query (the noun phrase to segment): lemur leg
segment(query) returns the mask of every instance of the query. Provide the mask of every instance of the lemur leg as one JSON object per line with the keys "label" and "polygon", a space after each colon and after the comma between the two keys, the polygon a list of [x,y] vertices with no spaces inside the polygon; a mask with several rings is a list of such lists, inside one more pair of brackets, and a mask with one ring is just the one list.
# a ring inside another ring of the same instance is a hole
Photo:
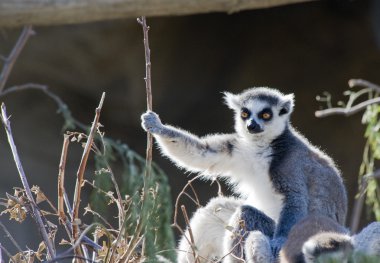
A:
{"label": "lemur leg", "polygon": [[245,241],[244,250],[246,263],[270,263],[274,262],[274,256],[273,258],[270,242],[268,237],[261,232],[259,231],[253,231],[248,234],[248,235]]}
{"label": "lemur leg", "polygon": [[233,147],[233,143],[235,139],[233,135],[214,135],[203,138],[200,138],[186,131],[167,125],[163,125],[156,113],[149,111],[142,115],[142,125],[145,130],[151,132],[154,136],[162,152],[178,165],[194,172],[209,172],[213,174],[217,174],[225,171],[229,164]]}
{"label": "lemur leg", "polygon": [[[270,239],[272,238],[274,233],[275,227],[275,222],[269,217],[262,212],[255,208],[247,205],[245,205],[238,208],[230,220],[229,225],[232,231],[227,231],[224,240],[224,254],[227,255],[222,263],[233,263],[242,262],[242,259],[246,261],[245,250],[244,252],[246,240],[251,231],[259,231]],[[252,255],[253,252],[249,254]]]}
{"label": "lemur leg", "polygon": [[198,209],[192,217],[190,221],[190,225],[194,238],[193,249],[190,242],[189,232],[187,229],[183,237],[182,236],[178,246],[177,255],[177,263],[191,263],[195,262],[193,254],[195,249],[196,255],[201,263],[206,262],[210,262],[219,260],[223,254],[223,246],[222,242],[225,231],[225,228],[228,224],[229,220],[238,207],[241,206],[243,201],[232,197],[218,197],[210,200],[206,206]]}

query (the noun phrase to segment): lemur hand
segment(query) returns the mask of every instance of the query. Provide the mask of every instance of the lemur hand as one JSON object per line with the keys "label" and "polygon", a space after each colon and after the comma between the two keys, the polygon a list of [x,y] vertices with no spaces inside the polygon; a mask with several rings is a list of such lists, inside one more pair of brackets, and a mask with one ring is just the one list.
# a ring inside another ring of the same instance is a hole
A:
{"label": "lemur hand", "polygon": [[153,134],[160,134],[162,131],[164,127],[164,126],[161,122],[160,118],[159,117],[156,113],[151,111],[147,111],[147,112],[141,115],[142,124],[141,122],[141,124],[145,131],[149,132]]}
{"label": "lemur hand", "polygon": [[273,238],[270,242],[271,247],[273,256],[278,259],[279,253],[282,247],[286,240],[286,238],[284,237],[276,237],[278,238]]}

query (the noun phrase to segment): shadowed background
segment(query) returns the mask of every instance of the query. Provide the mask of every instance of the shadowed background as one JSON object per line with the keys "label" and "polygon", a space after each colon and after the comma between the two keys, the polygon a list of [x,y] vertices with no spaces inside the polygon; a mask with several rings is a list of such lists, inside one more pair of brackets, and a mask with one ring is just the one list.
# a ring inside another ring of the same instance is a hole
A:
{"label": "shadowed background", "polygon": [[[152,65],[153,107],[163,121],[186,129],[198,135],[233,131],[233,114],[223,103],[221,92],[226,90],[236,93],[253,86],[267,86],[276,88],[285,93],[294,93],[296,100],[292,121],[293,125],[311,141],[332,156],[342,171],[347,186],[351,211],[354,196],[357,189],[357,176],[362,157],[364,142],[360,114],[347,118],[335,116],[324,119],[316,119],[313,112],[323,105],[315,100],[316,95],[328,90],[335,100],[344,98],[341,93],[347,89],[347,81],[351,78],[362,78],[380,84],[380,45],[380,3],[375,1],[329,1],[242,12],[230,15],[214,14],[174,17],[148,18]],[[30,39],[17,62],[7,86],[29,83],[46,84],[68,104],[74,116],[86,125],[91,122],[102,91],[107,93],[100,120],[107,136],[121,140],[141,154],[145,154],[146,135],[140,127],[140,116],[145,110],[145,63],[141,29],[135,19],[64,26],[35,27],[36,35]],[[39,185],[53,201],[57,195],[56,185],[62,142],[62,117],[56,114],[56,106],[53,101],[38,91],[25,91],[12,94],[1,99],[6,103],[11,119],[14,135],[23,164],[31,185]],[[15,186],[21,186],[2,128],[0,134],[0,193],[2,197]],[[174,200],[191,176],[179,170],[155,150],[153,158],[168,174]],[[34,225],[9,223],[6,215],[1,219],[22,245],[31,244],[37,234]],[[73,146],[69,153],[70,157],[66,174],[66,189],[73,191],[76,171],[81,155],[80,147]],[[0,31],[0,54],[7,55],[18,37],[19,29]],[[204,205],[211,196],[217,195],[217,187],[209,182],[197,181],[194,185]],[[86,177],[91,178],[94,170],[90,162]],[[0,234],[0,243],[7,244],[6,238]],[[186,203],[189,213],[195,207]]]}

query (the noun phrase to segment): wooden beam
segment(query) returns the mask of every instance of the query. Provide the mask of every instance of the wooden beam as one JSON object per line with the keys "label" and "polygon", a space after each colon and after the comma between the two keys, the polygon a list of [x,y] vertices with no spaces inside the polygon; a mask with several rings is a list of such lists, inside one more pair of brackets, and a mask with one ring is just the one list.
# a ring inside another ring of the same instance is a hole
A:
{"label": "wooden beam", "polygon": [[36,25],[52,25],[81,23],[106,20],[144,16],[156,16],[179,15],[195,14],[213,12],[219,12],[234,13],[242,10],[264,8],[296,3],[313,1],[315,0],[0,0],[0,27],[15,27],[29,24]]}

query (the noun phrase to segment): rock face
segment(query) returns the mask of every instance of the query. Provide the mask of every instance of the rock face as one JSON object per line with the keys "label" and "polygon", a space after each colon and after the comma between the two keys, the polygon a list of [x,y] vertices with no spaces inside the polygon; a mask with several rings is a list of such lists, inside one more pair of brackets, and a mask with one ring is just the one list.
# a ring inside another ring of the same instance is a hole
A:
{"label": "rock face", "polygon": [[[341,6],[322,3],[314,3],[237,13],[232,15],[216,14],[149,19],[152,57],[153,91],[154,108],[164,120],[190,130],[200,135],[209,133],[233,131],[232,113],[223,105],[221,92],[227,90],[236,93],[250,86],[270,86],[296,95],[296,105],[292,123],[315,144],[320,145],[334,158],[341,168],[351,197],[356,189],[356,173],[360,164],[363,141],[359,115],[351,118],[333,117],[326,119],[315,119],[314,112],[319,106],[314,97],[327,89],[336,98],[343,99],[341,94],[347,87],[348,78],[363,78],[380,84],[379,67],[380,51],[376,45],[378,28],[374,28],[369,16],[377,5],[371,6],[368,1],[358,1]],[[145,146],[145,134],[140,127],[140,114],[145,110],[144,63],[141,28],[134,19],[119,21],[78,25],[36,28],[37,35],[30,39],[15,67],[7,86],[30,82],[46,84],[67,103],[76,117],[84,123],[90,124],[102,91],[108,92],[101,117],[107,135],[124,141],[143,155]],[[8,108],[18,149],[31,185],[39,185],[52,200],[56,200],[56,187],[59,159],[63,138],[61,134],[62,118],[56,114],[56,105],[39,91],[25,91],[2,98]],[[20,183],[6,143],[5,135],[1,127],[0,138],[0,193],[2,197]],[[175,197],[188,179],[168,161],[161,159],[157,153],[154,157],[169,175]],[[66,188],[73,191],[75,175],[81,152],[80,147],[72,147],[66,175]],[[17,37],[18,31],[5,31],[1,34],[0,53],[7,55]],[[27,224],[19,225],[12,223],[9,228],[23,245],[38,234],[24,235],[26,229],[35,229]],[[199,182],[195,185],[202,200],[210,199],[210,185]],[[92,176],[92,170],[88,169],[87,177]]]}

